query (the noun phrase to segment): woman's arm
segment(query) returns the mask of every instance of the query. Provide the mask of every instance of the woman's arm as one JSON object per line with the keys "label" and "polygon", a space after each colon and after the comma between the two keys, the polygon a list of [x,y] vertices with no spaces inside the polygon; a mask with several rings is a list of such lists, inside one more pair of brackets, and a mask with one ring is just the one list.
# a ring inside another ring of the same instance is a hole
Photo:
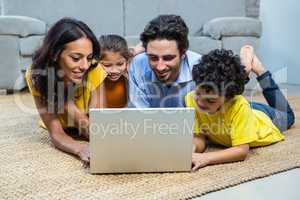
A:
{"label": "woman's arm", "polygon": [[[89,127],[90,123],[89,118],[86,113],[85,113],[79,109],[78,108],[73,100],[71,100],[65,103],[65,112],[67,112],[70,119],[74,121],[75,125],[78,129],[80,134],[81,134],[87,138],[89,138]],[[101,108],[105,107],[106,104],[104,96],[105,96],[104,92],[105,92],[104,88],[104,84],[100,84],[96,89],[91,92],[91,97],[89,101],[89,108]]]}
{"label": "woman's arm", "polygon": [[249,145],[247,144],[244,144],[233,147],[231,147],[227,149],[214,152],[202,153],[193,153],[192,159],[192,163],[194,164],[193,170],[196,170],[202,167],[204,167],[208,165],[219,164],[231,162],[241,161],[245,159],[247,157],[249,150]]}
{"label": "woman's arm", "polygon": [[85,113],[79,109],[78,108],[73,100],[69,100],[69,101],[65,103],[64,111],[69,114],[68,115],[69,119],[73,120],[74,123],[76,128],[78,128],[79,134],[83,135],[84,137],[89,138],[89,119],[86,113]]}
{"label": "woman's arm", "polygon": [[73,139],[73,138],[66,134],[56,114],[47,112],[47,106],[41,101],[40,97],[34,97],[34,101],[38,110],[39,113],[42,120],[46,126],[49,132],[52,143],[53,142],[54,146],[63,151],[66,152],[79,156],[83,161],[89,162],[89,156],[88,145],[79,143],[79,142]]}

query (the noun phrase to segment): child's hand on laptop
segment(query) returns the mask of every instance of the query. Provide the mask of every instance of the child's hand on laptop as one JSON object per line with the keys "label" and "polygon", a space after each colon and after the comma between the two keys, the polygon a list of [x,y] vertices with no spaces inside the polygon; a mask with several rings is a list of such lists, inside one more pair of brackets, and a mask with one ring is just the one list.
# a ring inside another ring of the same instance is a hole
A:
{"label": "child's hand on laptop", "polygon": [[192,156],[192,166],[193,164],[192,170],[195,171],[208,165],[209,165],[210,162],[209,157],[207,153],[193,153]]}

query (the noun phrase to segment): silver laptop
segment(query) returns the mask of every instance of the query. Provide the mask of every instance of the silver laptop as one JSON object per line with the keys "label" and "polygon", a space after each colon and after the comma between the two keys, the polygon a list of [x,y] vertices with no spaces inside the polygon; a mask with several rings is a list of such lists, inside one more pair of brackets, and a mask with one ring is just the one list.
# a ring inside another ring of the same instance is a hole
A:
{"label": "silver laptop", "polygon": [[123,108],[121,109],[90,109],[90,173],[124,173],[147,172],[160,172],[183,171],[191,171],[192,145],[192,140],[193,136],[192,132],[194,120],[194,108]]}

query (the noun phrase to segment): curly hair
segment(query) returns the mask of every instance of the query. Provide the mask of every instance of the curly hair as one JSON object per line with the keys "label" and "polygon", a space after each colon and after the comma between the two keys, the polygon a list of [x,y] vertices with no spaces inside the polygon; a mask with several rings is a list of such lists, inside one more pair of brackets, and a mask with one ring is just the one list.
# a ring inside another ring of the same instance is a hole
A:
{"label": "curly hair", "polygon": [[142,32],[140,36],[140,40],[141,40],[145,49],[146,49],[148,42],[153,40],[160,39],[175,40],[177,44],[177,46],[181,54],[184,54],[185,52],[188,48],[189,47],[188,34],[189,31],[187,26],[183,19],[180,16],[176,15],[159,15],[159,16],[150,21],[145,27],[143,32]]}
{"label": "curly hair", "polygon": [[192,77],[195,82],[197,86],[203,88],[207,92],[213,91],[214,92],[221,96],[224,96],[228,99],[232,98],[236,95],[242,94],[244,90],[245,85],[249,80],[248,76],[245,70],[245,66],[241,64],[240,58],[238,55],[234,55],[231,50],[217,49],[213,50],[207,54],[202,56],[200,63],[193,66]]}

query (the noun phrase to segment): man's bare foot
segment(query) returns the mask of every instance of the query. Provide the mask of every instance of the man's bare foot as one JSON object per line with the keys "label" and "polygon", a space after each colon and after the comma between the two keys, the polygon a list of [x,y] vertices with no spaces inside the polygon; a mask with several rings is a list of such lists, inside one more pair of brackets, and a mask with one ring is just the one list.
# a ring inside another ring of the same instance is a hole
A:
{"label": "man's bare foot", "polygon": [[263,65],[255,54],[254,55],[252,63],[252,71],[258,76],[262,75],[266,70],[265,69]]}
{"label": "man's bare foot", "polygon": [[246,45],[241,48],[240,53],[241,64],[245,66],[245,69],[248,75],[249,75],[252,69],[252,64],[254,57],[254,51],[252,46],[250,45]]}

